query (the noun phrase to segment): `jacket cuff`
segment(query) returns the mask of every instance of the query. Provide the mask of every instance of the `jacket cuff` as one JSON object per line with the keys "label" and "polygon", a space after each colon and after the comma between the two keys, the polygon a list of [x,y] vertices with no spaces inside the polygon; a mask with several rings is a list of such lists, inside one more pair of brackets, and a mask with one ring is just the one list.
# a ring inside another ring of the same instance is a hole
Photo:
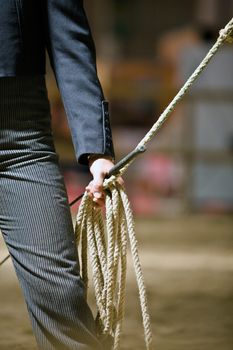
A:
{"label": "jacket cuff", "polygon": [[108,101],[104,100],[103,100],[101,104],[102,110],[102,145],[101,149],[97,149],[96,145],[94,143],[89,149],[85,151],[85,150],[78,152],[79,154],[77,155],[78,161],[81,164],[88,165],[88,158],[90,155],[109,156],[114,160],[115,156],[114,152],[114,148],[112,139],[112,135],[110,122],[109,109],[109,105]]}

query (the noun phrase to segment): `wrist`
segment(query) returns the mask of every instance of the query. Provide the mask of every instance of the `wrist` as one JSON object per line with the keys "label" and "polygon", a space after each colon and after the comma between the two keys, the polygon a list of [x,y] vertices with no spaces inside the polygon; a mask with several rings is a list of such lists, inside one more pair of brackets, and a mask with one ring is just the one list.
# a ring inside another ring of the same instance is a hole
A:
{"label": "wrist", "polygon": [[93,162],[98,159],[106,159],[112,161],[110,162],[114,162],[114,158],[110,155],[98,154],[90,154],[87,158],[89,163],[92,162]]}

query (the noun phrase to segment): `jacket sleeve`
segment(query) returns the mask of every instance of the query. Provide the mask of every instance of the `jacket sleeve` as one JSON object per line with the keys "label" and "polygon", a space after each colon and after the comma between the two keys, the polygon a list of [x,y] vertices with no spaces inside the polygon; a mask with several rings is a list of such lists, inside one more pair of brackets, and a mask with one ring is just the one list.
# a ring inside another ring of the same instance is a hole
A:
{"label": "jacket sleeve", "polygon": [[80,163],[87,164],[87,158],[89,154],[100,154],[114,156],[108,107],[108,102],[104,100],[102,89],[97,76],[96,65],[95,48],[86,15],[83,6],[83,0],[44,0],[46,46],[57,83],[63,102],[66,112],[77,159]]}

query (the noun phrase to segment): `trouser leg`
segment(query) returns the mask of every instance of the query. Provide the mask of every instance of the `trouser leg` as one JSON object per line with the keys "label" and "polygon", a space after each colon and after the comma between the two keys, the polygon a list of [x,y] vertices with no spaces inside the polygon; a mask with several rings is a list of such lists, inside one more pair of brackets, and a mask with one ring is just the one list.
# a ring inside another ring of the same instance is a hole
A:
{"label": "trouser leg", "polygon": [[11,255],[16,272],[25,297],[34,332],[40,349],[47,350],[101,349],[95,334],[94,320],[84,297],[84,287],[79,274],[78,258],[74,241],[73,227],[64,184],[58,165],[57,156],[54,149],[50,124],[50,111],[44,76],[31,76],[27,77],[0,78],[0,227]]}
{"label": "trouser leg", "polygon": [[36,338],[41,349],[88,349],[87,344],[92,348],[99,349],[99,344],[95,336],[94,323],[93,317],[84,297],[84,287],[79,274],[78,258],[74,241],[73,227],[65,189],[56,161],[51,161],[51,156],[46,159],[39,159],[1,172],[0,179],[0,226],[13,261],[15,269],[23,291]]}

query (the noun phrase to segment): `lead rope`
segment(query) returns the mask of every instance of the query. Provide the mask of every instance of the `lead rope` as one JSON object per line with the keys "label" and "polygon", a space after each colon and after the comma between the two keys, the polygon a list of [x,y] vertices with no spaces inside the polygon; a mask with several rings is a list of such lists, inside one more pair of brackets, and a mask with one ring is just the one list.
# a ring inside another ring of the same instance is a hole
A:
{"label": "lead rope", "polygon": [[[176,104],[184,97],[188,90],[215,54],[225,41],[233,43],[233,17],[226,26],[220,32],[218,39],[197,68],[161,115],[157,121],[133,151],[115,166],[111,173],[118,174],[112,176],[104,181],[104,187],[106,190],[106,226],[100,209],[93,209],[93,204],[86,192],[81,202],[76,220],[75,231],[77,244],[81,243],[81,274],[87,289],[88,287],[88,257],[87,246],[88,246],[92,264],[94,290],[97,303],[97,321],[99,329],[99,333],[106,337],[113,337],[114,341],[113,349],[116,350],[119,348],[122,325],[124,314],[127,254],[127,245],[129,239],[138,287],[143,321],[145,340],[147,350],[151,350],[152,336],[145,290],[145,286],[138,254],[137,241],[134,229],[134,224],[132,212],[130,208],[130,204],[124,189],[117,182],[117,176],[122,175],[138,154],[145,151],[145,146],[158,131],[171,113],[175,108]],[[0,267],[9,257],[9,255],[0,262]],[[76,200],[71,203],[72,205]]]}
{"label": "lead rope", "polygon": [[146,346],[147,350],[151,349],[152,335],[146,296],[145,284],[140,263],[134,226],[134,222],[132,212],[128,198],[123,187],[111,180],[105,183],[106,189],[106,226],[104,229],[104,222],[101,209],[93,209],[92,201],[86,193],[82,199],[76,221],[76,227],[75,231],[77,244],[81,243],[81,275],[87,290],[88,286],[87,263],[87,244],[88,246],[92,269],[94,289],[98,313],[97,319],[99,332],[102,336],[106,337],[110,336],[114,338],[113,350],[118,350],[124,314],[126,278],[127,252],[127,246],[129,240],[132,254],[132,258],[136,276],[140,299]]}
{"label": "lead rope", "polygon": [[157,121],[135,148],[133,157],[129,158],[118,168],[117,175],[113,175],[104,181],[104,188],[106,191],[106,223],[105,225],[101,210],[93,208],[93,203],[89,196],[85,193],[79,208],[78,214],[76,220],[75,233],[78,247],[81,240],[81,274],[87,291],[88,285],[87,258],[88,259],[87,247],[88,245],[92,269],[94,290],[97,307],[97,322],[100,335],[107,338],[111,336],[114,340],[113,350],[119,349],[124,313],[126,278],[127,252],[128,240],[130,245],[139,293],[140,305],[141,307],[146,349],[150,350],[152,345],[152,334],[148,309],[144,279],[138,254],[137,241],[134,228],[134,221],[128,198],[123,187],[117,183],[117,176],[124,174],[128,167],[133,161],[138,153],[145,151],[145,146],[154,136],[174,109],[176,105],[184,96],[188,90],[215,54],[225,41],[233,43],[233,17],[228,24],[220,32],[218,39],[197,68],[161,115]]}
{"label": "lead rope", "polygon": [[[167,119],[174,110],[177,104],[184,96],[195,81],[205,68],[221,46],[225,43],[223,42],[233,43],[233,17],[224,28],[220,30],[218,39],[212,47],[199,65],[186,82],[173,99],[160,116],[156,122],[136,147],[135,150],[143,148],[145,149],[145,147],[147,144],[155,135],[162,126]],[[119,172],[120,176],[125,172],[132,161],[129,161]]]}

